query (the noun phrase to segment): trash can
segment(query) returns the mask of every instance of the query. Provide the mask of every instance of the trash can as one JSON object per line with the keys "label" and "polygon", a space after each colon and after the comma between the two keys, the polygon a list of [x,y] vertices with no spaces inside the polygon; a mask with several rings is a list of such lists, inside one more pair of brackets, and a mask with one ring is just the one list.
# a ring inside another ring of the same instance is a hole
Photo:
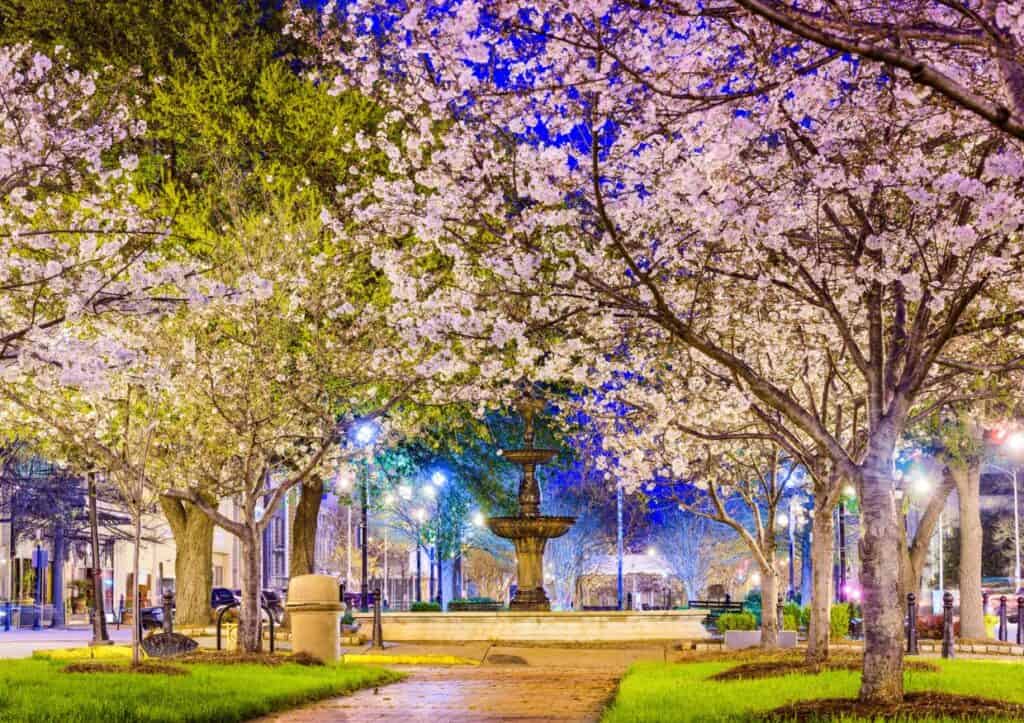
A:
{"label": "trash can", "polygon": [[342,606],[339,599],[337,582],[332,576],[311,574],[294,577],[290,579],[286,607],[291,623],[291,640],[293,653],[306,653],[326,663],[337,661],[340,654],[339,625]]}

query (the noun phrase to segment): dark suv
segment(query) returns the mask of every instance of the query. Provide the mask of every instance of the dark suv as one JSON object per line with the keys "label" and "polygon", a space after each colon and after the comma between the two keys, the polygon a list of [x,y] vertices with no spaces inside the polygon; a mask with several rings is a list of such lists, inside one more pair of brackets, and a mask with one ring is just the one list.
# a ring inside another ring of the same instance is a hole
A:
{"label": "dark suv", "polygon": [[231,589],[220,587],[214,587],[211,591],[211,608],[216,609],[222,606],[238,602],[239,599]]}
{"label": "dark suv", "polygon": [[[281,596],[277,591],[269,589],[263,589],[261,592],[261,605],[270,610],[276,624],[280,624],[283,619],[285,610]],[[241,590],[234,590],[235,598],[241,599]]]}

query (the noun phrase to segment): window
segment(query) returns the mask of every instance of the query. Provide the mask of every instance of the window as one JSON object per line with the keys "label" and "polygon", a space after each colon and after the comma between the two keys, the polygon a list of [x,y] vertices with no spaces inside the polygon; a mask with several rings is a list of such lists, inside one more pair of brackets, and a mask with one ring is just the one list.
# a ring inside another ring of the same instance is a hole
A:
{"label": "window", "polygon": [[224,587],[224,569],[222,565],[213,565],[213,586],[218,587]]}

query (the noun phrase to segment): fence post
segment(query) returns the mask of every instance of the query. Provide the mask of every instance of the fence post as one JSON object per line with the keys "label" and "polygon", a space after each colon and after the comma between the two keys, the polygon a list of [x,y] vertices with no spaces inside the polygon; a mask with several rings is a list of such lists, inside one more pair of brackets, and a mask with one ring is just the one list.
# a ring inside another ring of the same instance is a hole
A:
{"label": "fence post", "polygon": [[998,640],[1005,642],[1008,640],[1007,617],[1007,599],[1005,595],[1000,596],[999,614],[998,635],[997,633]]}
{"label": "fence post", "polygon": [[942,658],[955,658],[955,653],[954,631],[953,616],[953,596],[951,592],[945,592],[943,596],[943,631],[942,654]]}
{"label": "fence post", "polygon": [[988,614],[988,610],[989,592],[987,591],[983,591],[982,598],[983,603],[982,608],[983,616]]}
{"label": "fence post", "polygon": [[917,624],[916,625],[918,607],[915,593],[908,593],[907,598],[907,654],[914,655],[919,653],[918,645]]}
{"label": "fence post", "polygon": [[163,632],[168,633],[173,632],[173,593],[169,590],[165,590],[163,593]]}
{"label": "fence post", "polygon": [[1017,608],[1018,616],[1016,635],[1016,641],[1017,645],[1024,645],[1024,596],[1017,596]]}
{"label": "fence post", "polygon": [[372,647],[376,649],[383,649],[384,645],[382,633],[381,589],[378,585],[374,591],[373,625],[372,630]]}

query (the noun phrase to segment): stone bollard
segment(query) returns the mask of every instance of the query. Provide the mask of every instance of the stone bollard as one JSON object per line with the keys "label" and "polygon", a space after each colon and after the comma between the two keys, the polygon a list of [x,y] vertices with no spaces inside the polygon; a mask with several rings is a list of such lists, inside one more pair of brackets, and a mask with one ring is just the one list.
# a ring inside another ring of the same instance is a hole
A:
{"label": "stone bollard", "polygon": [[1004,595],[1000,595],[998,632],[997,635],[998,640],[1005,642],[1008,641],[1007,614],[1007,597]]}
{"label": "stone bollard", "polygon": [[918,608],[915,593],[908,593],[907,598],[907,654],[915,655],[919,653],[918,645],[917,624],[916,625]]}
{"label": "stone bollard", "polygon": [[954,631],[953,614],[953,596],[951,592],[945,592],[943,596],[943,630],[942,653],[942,658],[955,658],[955,653]]}
{"label": "stone bollard", "polygon": [[169,633],[173,632],[173,604],[174,594],[169,590],[165,590],[163,594],[163,604],[162,608],[163,612],[163,633]]}
{"label": "stone bollard", "polygon": [[988,602],[989,600],[989,592],[983,590],[982,600],[983,616],[988,614],[989,606]]}
{"label": "stone bollard", "polygon": [[373,613],[372,647],[376,649],[383,649],[384,645],[382,631],[382,599],[380,586],[374,590]]}
{"label": "stone bollard", "polygon": [[338,597],[337,584],[333,576],[310,574],[295,577],[290,580],[286,606],[291,622],[293,653],[305,653],[326,663],[336,662],[340,656],[340,615],[342,607]]}

